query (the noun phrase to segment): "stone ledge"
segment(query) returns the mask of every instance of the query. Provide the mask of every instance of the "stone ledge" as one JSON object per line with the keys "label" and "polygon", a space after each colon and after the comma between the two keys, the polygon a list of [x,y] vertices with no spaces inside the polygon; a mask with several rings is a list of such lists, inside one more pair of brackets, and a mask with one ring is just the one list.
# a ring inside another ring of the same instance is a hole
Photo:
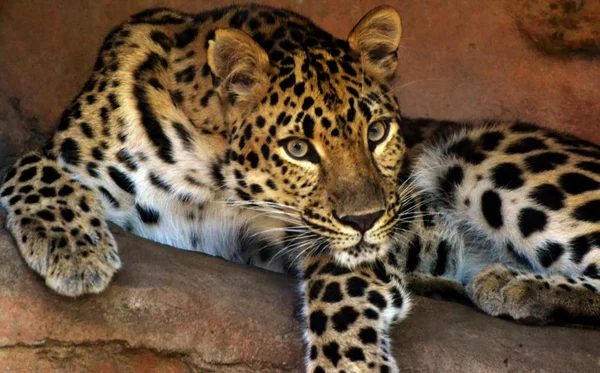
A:
{"label": "stone ledge", "polygon": [[[74,299],[61,298],[46,289],[41,279],[26,268],[6,229],[0,231],[0,372],[256,372],[302,372],[301,326],[294,316],[296,292],[292,278],[233,264],[213,257],[178,250],[144,240],[114,228],[125,266],[106,293]],[[600,331],[560,327],[530,327],[488,317],[465,305],[416,297],[416,306],[408,320],[394,328],[394,353],[403,372],[596,372],[600,367]],[[0,225],[4,226],[4,215],[0,212]]]}

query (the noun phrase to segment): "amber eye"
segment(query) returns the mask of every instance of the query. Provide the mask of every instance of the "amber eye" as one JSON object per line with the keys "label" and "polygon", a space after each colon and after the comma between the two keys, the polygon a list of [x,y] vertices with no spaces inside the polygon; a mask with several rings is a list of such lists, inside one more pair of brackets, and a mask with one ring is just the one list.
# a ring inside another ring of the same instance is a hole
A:
{"label": "amber eye", "polygon": [[293,139],[288,141],[285,148],[288,154],[292,157],[300,160],[304,158],[308,155],[309,151],[309,146],[307,142],[303,140],[299,139]]}
{"label": "amber eye", "polygon": [[369,125],[367,134],[369,142],[374,145],[381,143],[386,137],[389,131],[389,126],[387,122],[382,121],[378,121]]}

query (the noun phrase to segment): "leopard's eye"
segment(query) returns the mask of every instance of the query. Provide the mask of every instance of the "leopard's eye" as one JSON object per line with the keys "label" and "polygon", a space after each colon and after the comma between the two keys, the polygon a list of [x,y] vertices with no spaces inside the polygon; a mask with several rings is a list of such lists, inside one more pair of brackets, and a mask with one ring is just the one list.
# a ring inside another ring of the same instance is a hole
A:
{"label": "leopard's eye", "polygon": [[317,152],[313,146],[309,141],[303,139],[297,138],[288,138],[279,142],[279,145],[283,147],[288,155],[292,158],[296,160],[304,161],[308,161],[314,163],[319,163],[320,158]]}
{"label": "leopard's eye", "polygon": [[382,142],[386,137],[389,131],[389,126],[386,122],[382,121],[378,121],[369,125],[368,130],[367,136],[370,143],[376,145]]}
{"label": "leopard's eye", "polygon": [[288,141],[285,148],[288,154],[292,157],[300,160],[304,158],[309,152],[309,146],[307,142],[303,140],[299,139],[293,139]]}

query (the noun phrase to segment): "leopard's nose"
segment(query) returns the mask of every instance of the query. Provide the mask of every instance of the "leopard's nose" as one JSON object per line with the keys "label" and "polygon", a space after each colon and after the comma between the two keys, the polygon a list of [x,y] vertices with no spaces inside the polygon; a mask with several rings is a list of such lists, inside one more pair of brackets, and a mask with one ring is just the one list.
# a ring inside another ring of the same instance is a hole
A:
{"label": "leopard's nose", "polygon": [[343,224],[349,226],[363,234],[373,227],[376,221],[384,214],[384,210],[380,210],[375,212],[367,214],[359,215],[353,215],[337,216],[334,211],[335,217]]}

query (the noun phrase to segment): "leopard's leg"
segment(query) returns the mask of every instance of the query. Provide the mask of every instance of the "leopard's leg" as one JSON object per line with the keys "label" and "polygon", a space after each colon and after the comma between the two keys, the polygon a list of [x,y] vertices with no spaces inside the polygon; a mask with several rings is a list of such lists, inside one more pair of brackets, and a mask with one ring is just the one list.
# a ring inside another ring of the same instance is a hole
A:
{"label": "leopard's leg", "polygon": [[46,284],[58,293],[69,296],[76,296],[87,293],[98,293],[106,287],[113,275],[120,268],[121,263],[117,253],[117,246],[104,218],[101,205],[92,191],[63,170],[57,161],[38,152],[32,152],[23,156],[8,172],[1,190],[0,202],[7,210],[7,227],[11,232],[22,255],[28,265],[45,279]]}
{"label": "leopard's leg", "polygon": [[380,262],[371,266],[351,270],[336,264],[330,257],[321,256],[307,260],[304,265],[301,287],[304,299],[303,314],[307,324],[305,333],[307,373],[344,372],[348,373],[371,372],[399,372],[394,359],[390,354],[389,327],[392,322],[405,318],[410,308],[410,299],[404,289],[401,274],[396,265]]}

